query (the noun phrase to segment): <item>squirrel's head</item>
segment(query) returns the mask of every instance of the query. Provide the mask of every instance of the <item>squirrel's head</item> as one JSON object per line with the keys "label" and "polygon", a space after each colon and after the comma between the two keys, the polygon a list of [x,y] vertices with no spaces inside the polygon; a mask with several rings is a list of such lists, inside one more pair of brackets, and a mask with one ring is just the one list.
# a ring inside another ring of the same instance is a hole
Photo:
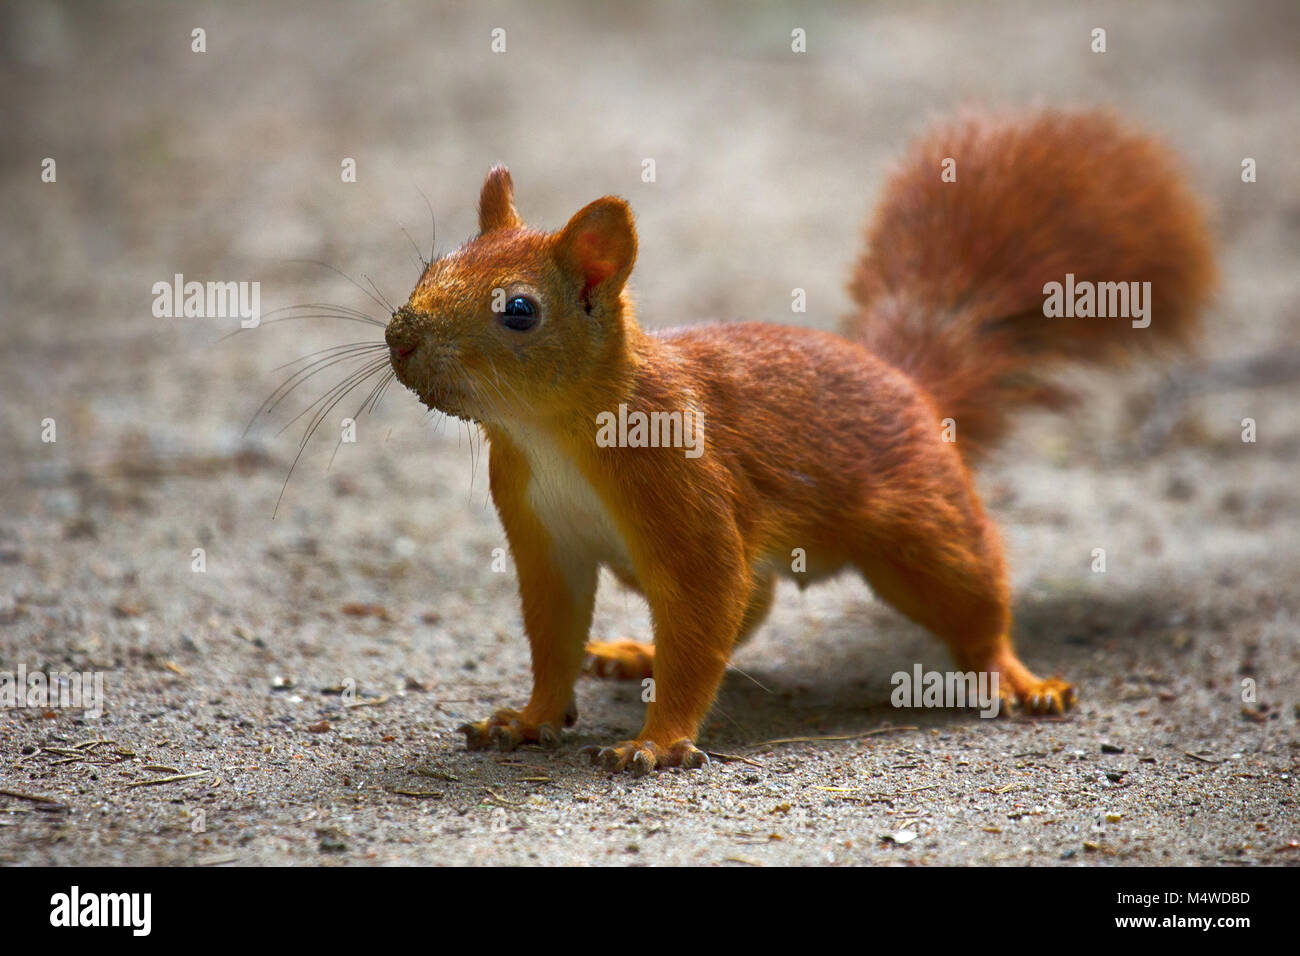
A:
{"label": "squirrel's head", "polygon": [[624,288],[635,259],[637,244],[631,211],[624,200],[608,196],[584,206],[557,234],[527,228],[514,207],[512,179],[504,166],[490,169],[482,188],[479,209],[479,235],[427,267],[406,304],[395,312],[385,331],[396,378],[428,406],[461,418],[494,423],[568,410],[594,388],[609,387],[610,361],[624,357],[626,328],[634,321]]}

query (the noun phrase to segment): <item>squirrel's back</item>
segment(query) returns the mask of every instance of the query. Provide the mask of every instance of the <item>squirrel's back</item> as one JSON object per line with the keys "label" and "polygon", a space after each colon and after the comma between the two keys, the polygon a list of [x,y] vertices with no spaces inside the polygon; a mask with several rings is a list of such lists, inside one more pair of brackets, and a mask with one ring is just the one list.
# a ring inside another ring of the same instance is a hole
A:
{"label": "squirrel's back", "polygon": [[[891,177],[867,230],[868,250],[857,264],[849,289],[859,308],[844,321],[843,332],[912,377],[928,391],[942,414],[957,421],[959,445],[968,459],[986,450],[1002,435],[1011,412],[1025,405],[1058,406],[1067,396],[1043,374],[1061,362],[1111,363],[1130,353],[1188,344],[1198,327],[1198,312],[1214,286],[1215,272],[1209,235],[1200,207],[1168,151],[1152,138],[1129,130],[1106,112],[1043,112],[1024,117],[969,114],[933,131],[913,146]],[[1150,283],[1146,328],[1117,317],[1049,317],[1044,311],[1048,283],[1076,289],[1083,284]]]}

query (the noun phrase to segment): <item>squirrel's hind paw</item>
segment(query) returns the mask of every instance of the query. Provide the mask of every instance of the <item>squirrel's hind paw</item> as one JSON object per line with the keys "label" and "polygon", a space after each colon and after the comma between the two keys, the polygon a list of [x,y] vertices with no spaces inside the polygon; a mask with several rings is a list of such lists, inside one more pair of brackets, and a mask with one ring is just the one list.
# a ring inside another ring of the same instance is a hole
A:
{"label": "squirrel's hind paw", "polygon": [[589,756],[593,765],[598,765],[611,772],[620,772],[628,768],[634,776],[643,776],[656,768],[681,767],[685,769],[694,769],[706,766],[710,762],[707,754],[700,750],[688,739],[684,738],[665,748],[650,740],[628,740],[616,745],[603,747],[593,746],[586,747],[580,752]]}
{"label": "squirrel's hind paw", "polygon": [[466,735],[467,750],[480,750],[494,747],[502,751],[512,751],[523,743],[535,743],[550,751],[559,747],[560,741],[560,729],[553,723],[536,724],[524,719],[520,712],[504,709],[483,720],[464,724],[457,730]]}
{"label": "squirrel's hind paw", "polygon": [[653,676],[654,645],[630,640],[588,642],[585,648],[587,656],[583,668],[585,672],[596,677],[626,680],[643,680]]}

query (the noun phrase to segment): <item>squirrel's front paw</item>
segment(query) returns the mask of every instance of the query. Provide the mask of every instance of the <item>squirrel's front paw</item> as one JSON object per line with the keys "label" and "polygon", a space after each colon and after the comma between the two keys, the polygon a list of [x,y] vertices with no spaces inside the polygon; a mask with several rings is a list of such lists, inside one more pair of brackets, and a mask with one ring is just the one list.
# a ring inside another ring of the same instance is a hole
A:
{"label": "squirrel's front paw", "polygon": [[1035,678],[1030,681],[1014,685],[1010,689],[1000,688],[1001,695],[1006,702],[1018,704],[1024,713],[1037,716],[1046,715],[1061,715],[1073,707],[1078,697],[1072,685],[1058,678],[1040,679]]}
{"label": "squirrel's front paw", "polygon": [[546,722],[538,724],[525,719],[522,713],[507,709],[497,710],[490,718],[465,724],[457,729],[466,735],[467,750],[478,750],[494,747],[502,751],[511,751],[524,743],[536,743],[548,750],[557,748],[560,743],[560,730],[554,723]]}
{"label": "squirrel's front paw", "polygon": [[604,747],[588,746],[580,752],[590,756],[592,764],[602,766],[610,772],[619,772],[629,768],[634,776],[642,776],[657,768],[676,767],[691,769],[703,767],[709,763],[709,757],[688,739],[682,738],[668,747],[663,747],[649,739],[630,740],[611,746]]}

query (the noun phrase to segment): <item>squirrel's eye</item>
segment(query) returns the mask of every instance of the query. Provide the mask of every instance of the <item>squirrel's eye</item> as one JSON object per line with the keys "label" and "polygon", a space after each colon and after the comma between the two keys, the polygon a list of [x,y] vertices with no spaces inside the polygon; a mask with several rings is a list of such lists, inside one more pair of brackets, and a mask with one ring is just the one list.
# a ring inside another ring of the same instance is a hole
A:
{"label": "squirrel's eye", "polygon": [[528,297],[520,295],[508,300],[502,313],[501,320],[506,327],[516,331],[528,331],[538,323],[538,310],[535,302]]}

